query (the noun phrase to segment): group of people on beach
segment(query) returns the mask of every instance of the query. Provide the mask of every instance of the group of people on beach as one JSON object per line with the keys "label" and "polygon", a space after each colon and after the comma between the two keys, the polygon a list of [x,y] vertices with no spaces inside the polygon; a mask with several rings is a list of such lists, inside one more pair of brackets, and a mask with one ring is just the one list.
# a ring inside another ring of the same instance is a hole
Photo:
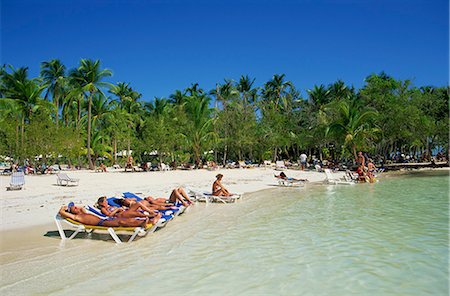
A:
{"label": "group of people on beach", "polygon": [[375,175],[376,169],[377,169],[372,160],[369,157],[366,164],[366,159],[362,152],[363,151],[359,151],[357,157],[356,162],[358,166],[356,172],[358,175],[358,181],[361,182],[368,182],[372,183],[375,182]]}
{"label": "group of people on beach", "polygon": [[[67,205],[60,208],[59,213],[63,218],[69,218],[73,220],[87,225],[113,227],[124,226],[132,227],[145,226],[150,223],[155,224],[162,216],[161,211],[168,210],[176,210],[179,206],[188,207],[193,204],[193,202],[184,188],[180,187],[172,190],[171,194],[169,198],[156,198],[148,196],[140,200],[136,198],[120,198],[114,199],[114,203],[119,206],[112,205],[105,196],[98,198],[96,206],[105,217],[101,218],[93,213],[89,213],[85,207],[77,206],[72,202]],[[219,196],[228,196],[232,195],[228,189],[221,183],[223,176],[222,174],[218,174],[212,186],[212,195]]]}

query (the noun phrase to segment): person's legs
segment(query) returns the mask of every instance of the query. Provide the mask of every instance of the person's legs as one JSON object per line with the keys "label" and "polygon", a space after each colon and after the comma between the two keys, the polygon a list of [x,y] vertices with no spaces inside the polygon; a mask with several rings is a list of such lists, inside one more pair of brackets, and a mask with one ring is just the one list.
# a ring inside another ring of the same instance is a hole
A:
{"label": "person's legs", "polygon": [[171,194],[169,200],[171,203],[175,203],[177,200],[180,201],[183,205],[183,206],[187,207],[188,205],[183,199],[179,192],[175,189],[174,189]]}
{"label": "person's legs", "polygon": [[138,218],[136,217],[142,218],[149,217],[143,212],[129,209],[124,211],[123,211],[117,214],[117,217],[122,218]]}
{"label": "person's legs", "polygon": [[176,189],[179,194],[181,195],[191,204],[193,203],[192,200],[191,201],[189,197],[183,188],[181,187],[177,189]]}
{"label": "person's legs", "polygon": [[117,227],[121,226],[126,227],[145,227],[148,222],[149,222],[148,218],[146,219],[139,220],[132,218],[115,218],[117,219],[109,220],[105,220],[102,224],[103,226],[112,227]]}

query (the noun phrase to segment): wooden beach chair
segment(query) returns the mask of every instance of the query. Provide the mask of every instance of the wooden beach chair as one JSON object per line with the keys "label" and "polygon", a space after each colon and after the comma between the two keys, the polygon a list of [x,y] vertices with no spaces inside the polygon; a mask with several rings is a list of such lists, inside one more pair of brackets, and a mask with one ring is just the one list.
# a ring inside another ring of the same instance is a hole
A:
{"label": "wooden beach chair", "polygon": [[6,190],[21,190],[25,183],[24,172],[15,172],[11,174],[10,186],[6,188],[8,189]]}
{"label": "wooden beach chair", "polygon": [[61,186],[69,186],[69,184],[73,184],[74,186],[78,186],[79,182],[79,179],[69,177],[66,173],[59,173],[57,176],[57,184]]}
{"label": "wooden beach chair", "polygon": [[[159,221],[155,225],[149,224],[145,227],[111,227],[101,226],[85,225],[69,218],[64,218],[57,214],[54,219],[58,229],[58,231],[62,240],[69,240],[74,238],[78,233],[83,232],[91,233],[96,230],[107,231],[116,243],[120,244],[122,241],[116,232],[131,232],[131,235],[127,242],[132,242],[136,237],[137,235],[141,236],[145,236],[149,233],[153,233],[158,227]],[[72,228],[76,230],[68,237],[66,237],[62,224],[63,221]]]}

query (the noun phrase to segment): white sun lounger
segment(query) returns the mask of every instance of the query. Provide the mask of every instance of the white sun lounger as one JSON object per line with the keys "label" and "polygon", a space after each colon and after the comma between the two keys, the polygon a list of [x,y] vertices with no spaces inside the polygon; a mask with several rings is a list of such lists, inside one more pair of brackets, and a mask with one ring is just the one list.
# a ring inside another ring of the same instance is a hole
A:
{"label": "white sun lounger", "polygon": [[355,182],[343,180],[335,177],[332,173],[330,169],[324,169],[325,175],[326,173],[326,178],[325,182],[329,184],[338,185],[354,185],[355,183]]}
{"label": "white sun lounger", "polygon": [[66,173],[58,173],[57,178],[57,184],[61,186],[67,186],[70,184],[68,183],[72,183],[76,186],[78,186],[79,180],[79,179],[69,177]]}
{"label": "white sun lounger", "polygon": [[[60,236],[62,240],[73,239],[77,234],[81,232],[85,232],[90,233],[96,230],[100,230],[107,231],[117,244],[123,243],[115,231],[123,231],[132,233],[128,241],[129,242],[133,241],[137,235],[141,236],[145,236],[149,233],[152,233],[158,228],[159,220],[155,225],[149,224],[145,227],[115,227],[99,226],[85,225],[69,218],[64,218],[58,214],[55,217],[55,222],[57,226]],[[74,232],[70,237],[66,237],[62,224],[64,222],[76,230]]]}
{"label": "white sun lounger", "polygon": [[13,172],[11,176],[10,185],[11,186],[7,187],[7,190],[21,190],[23,186],[25,183],[24,172]]}
{"label": "white sun lounger", "polygon": [[230,196],[215,196],[208,192],[206,192],[190,188],[185,188],[188,190],[188,194],[196,201],[205,202],[207,203],[212,202],[232,203],[236,202],[240,199],[242,199],[243,194],[241,193],[237,193]]}
{"label": "white sun lounger", "polygon": [[281,186],[289,187],[300,186],[304,185],[304,182],[306,182],[301,180],[297,180],[291,179],[293,180],[277,178],[278,182],[278,185]]}

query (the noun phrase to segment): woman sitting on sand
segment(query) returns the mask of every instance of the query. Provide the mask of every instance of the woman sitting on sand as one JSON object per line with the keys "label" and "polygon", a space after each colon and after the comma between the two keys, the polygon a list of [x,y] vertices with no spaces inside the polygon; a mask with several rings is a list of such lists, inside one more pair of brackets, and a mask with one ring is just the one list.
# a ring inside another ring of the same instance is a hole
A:
{"label": "woman sitting on sand", "polygon": [[[123,202],[122,205],[129,207],[127,208],[119,207],[115,207],[108,204],[107,198],[104,196],[98,199],[97,204],[98,208],[100,209],[103,214],[109,217],[129,218],[144,217],[154,217],[161,216],[161,213],[156,214],[154,209],[147,207],[139,202],[128,202],[127,205]],[[116,201],[121,201],[125,201],[125,199],[119,199]]]}
{"label": "woman sitting on sand", "polygon": [[232,195],[221,183],[223,176],[222,174],[218,174],[217,176],[216,174],[216,179],[213,184],[212,187],[212,195],[217,196],[230,196]]}
{"label": "woman sitting on sand", "polygon": [[284,172],[282,172],[278,175],[275,175],[275,178],[281,179],[289,181],[302,181],[304,182],[309,180],[306,179],[300,179],[289,177],[288,178]]}

